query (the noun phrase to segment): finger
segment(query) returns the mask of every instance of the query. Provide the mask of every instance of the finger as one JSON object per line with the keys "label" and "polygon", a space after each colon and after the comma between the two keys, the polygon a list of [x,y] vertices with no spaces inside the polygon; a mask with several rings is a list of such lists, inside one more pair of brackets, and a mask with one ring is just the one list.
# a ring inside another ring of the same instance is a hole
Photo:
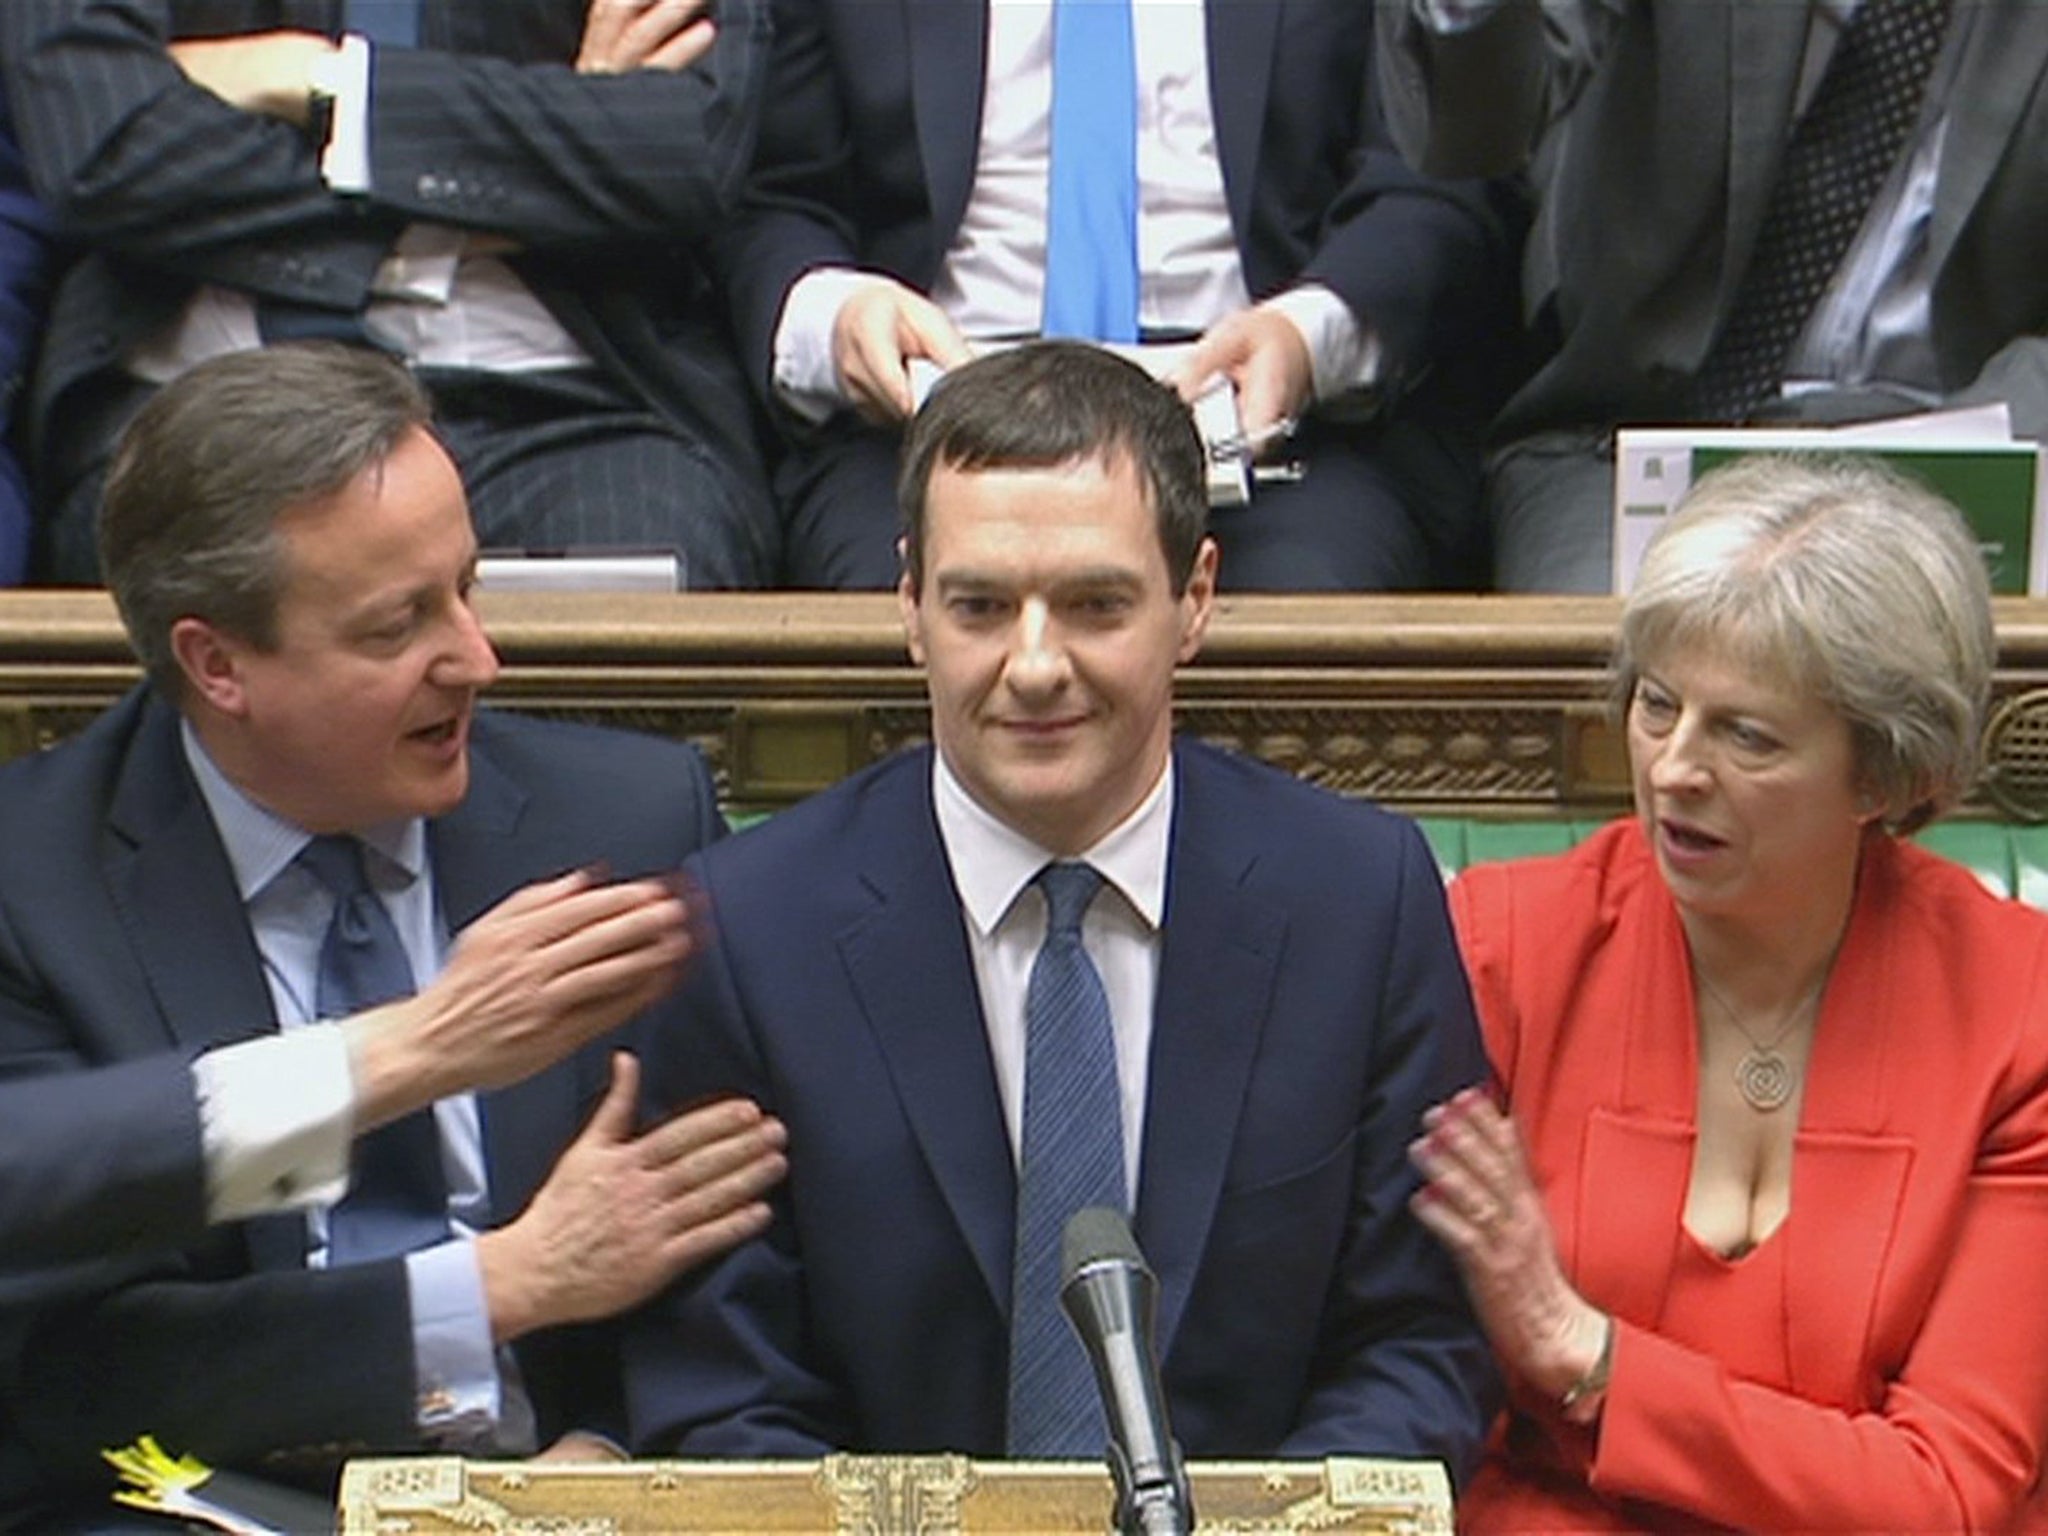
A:
{"label": "finger", "polygon": [[679,1189],[665,1192],[663,1199],[664,1219],[672,1231],[679,1231],[713,1221],[742,1206],[755,1203],[787,1175],[787,1159],[780,1151],[762,1150],[758,1146],[748,1149],[739,1162],[715,1178],[696,1180]]}
{"label": "finger", "polygon": [[721,1099],[678,1112],[643,1133],[639,1139],[645,1165],[652,1166],[669,1164],[700,1148],[748,1133],[763,1124],[764,1114],[752,1100],[736,1096]]}
{"label": "finger", "polygon": [[635,882],[579,892],[532,916],[525,932],[515,935],[531,947],[547,974],[561,974],[619,956],[627,956],[689,935],[690,913],[683,899],[656,882]]}
{"label": "finger", "polygon": [[706,1218],[761,1195],[784,1177],[788,1167],[781,1141],[756,1132],[718,1142],[656,1172],[661,1198],[672,1208],[676,1220],[685,1224]]}
{"label": "finger", "polygon": [[513,921],[554,905],[574,893],[590,886],[593,878],[588,871],[573,870],[555,878],[535,882],[520,888],[504,898],[481,917],[472,927],[502,919]]}
{"label": "finger", "polygon": [[1477,1262],[1483,1243],[1482,1235],[1429,1186],[1424,1186],[1411,1195],[1408,1205],[1410,1212],[1420,1224],[1440,1241],[1462,1265]]}
{"label": "finger", "polygon": [[1232,358],[1228,337],[1212,331],[1197,342],[1178,370],[1170,377],[1170,381],[1183,400],[1191,404],[1227,377],[1227,367]]}
{"label": "finger", "polygon": [[650,54],[645,67],[673,72],[687,68],[708,54],[716,37],[715,25],[708,19],[700,19],[692,22]]}
{"label": "finger", "polygon": [[755,1202],[675,1233],[663,1246],[662,1254],[670,1279],[764,1232],[770,1224],[771,1211],[765,1202]]}
{"label": "finger", "polygon": [[650,63],[656,51],[689,26],[702,19],[703,0],[646,0],[643,7],[625,29],[622,51],[629,66],[636,67]]}
{"label": "finger", "polygon": [[638,1060],[629,1052],[619,1051],[612,1054],[610,1080],[606,1093],[593,1114],[584,1134],[585,1138],[605,1141],[624,1142],[632,1138],[637,1108],[640,1076]]}
{"label": "finger", "polygon": [[908,356],[928,358],[943,368],[953,368],[972,360],[972,353],[966,341],[952,321],[938,306],[920,297],[905,307],[904,316],[909,336],[904,350]]}
{"label": "finger", "polygon": [[645,0],[592,0],[587,9],[576,67],[585,72],[609,68],[625,28],[641,11]]}
{"label": "finger", "polygon": [[[863,295],[849,301],[835,329],[835,363],[843,389],[859,408],[887,417],[893,409],[892,379],[904,372],[901,355],[895,339],[896,321],[885,300]],[[904,378],[904,400],[908,399],[907,382]]]}
{"label": "finger", "polygon": [[688,941],[678,941],[686,946],[673,954],[649,951],[588,965],[551,980],[544,988],[538,1005],[555,1020],[554,1027],[569,1039],[571,1049],[606,1033],[653,1006],[674,989],[683,975]]}

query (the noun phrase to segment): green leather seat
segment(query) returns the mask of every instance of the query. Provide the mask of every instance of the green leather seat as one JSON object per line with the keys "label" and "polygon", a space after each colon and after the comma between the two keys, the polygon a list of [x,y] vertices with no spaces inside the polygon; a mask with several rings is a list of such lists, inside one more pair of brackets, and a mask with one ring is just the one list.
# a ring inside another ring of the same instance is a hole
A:
{"label": "green leather seat", "polygon": [[[1989,890],[2002,896],[2016,896],[2034,906],[2048,909],[2048,827],[1977,821],[1937,822],[1916,837],[1925,847],[1972,870]],[[1422,817],[1417,819],[1447,880],[1468,865],[1565,851],[1604,822],[1556,819],[1502,820],[1475,818]]]}

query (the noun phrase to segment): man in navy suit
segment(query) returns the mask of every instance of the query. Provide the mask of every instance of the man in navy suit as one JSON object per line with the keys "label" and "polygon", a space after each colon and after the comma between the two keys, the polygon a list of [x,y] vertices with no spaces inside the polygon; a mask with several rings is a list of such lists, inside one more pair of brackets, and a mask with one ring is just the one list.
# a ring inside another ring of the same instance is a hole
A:
{"label": "man in navy suit", "polygon": [[1038,882],[1049,862],[1084,861],[1102,878],[1080,927],[1114,1035],[1110,1096],[1135,1235],[1161,1282],[1157,1336],[1174,1430],[1192,1457],[1384,1453],[1470,1465],[1489,1413],[1494,1377],[1455,1276],[1405,1204],[1414,1185],[1403,1156],[1424,1108],[1483,1071],[1473,1018],[1432,857],[1412,824],[1171,734],[1171,677],[1199,648],[1214,603],[1218,549],[1203,533],[1202,449],[1181,402],[1133,365],[1085,344],[1041,342],[964,366],[941,384],[911,428],[904,477],[907,529],[899,596],[912,655],[927,671],[935,748],[897,756],[691,861],[716,927],[685,991],[693,1022],[648,1069],[662,1098],[750,1093],[790,1127],[792,1168],[770,1229],[642,1313],[627,1346],[627,1389],[636,1444],[655,1454],[814,1455],[826,1449],[1024,1455],[1010,1407],[1013,1317],[1026,1302],[1011,1277],[1041,1265],[1014,1240],[1034,1009],[1026,979],[1048,923]]}
{"label": "man in navy suit", "polygon": [[[0,775],[0,1076],[201,1053],[195,1067],[213,1202],[306,1208],[219,1225],[201,1240],[98,1271],[0,1316],[19,1342],[17,1430],[47,1483],[105,1477],[97,1453],[147,1432],[218,1467],[319,1481],[351,1453],[441,1448],[497,1453],[591,1448],[579,1431],[616,1431],[616,1360],[604,1319],[767,1220],[759,1192],[780,1173],[780,1129],[748,1104],[721,1104],[636,1133],[634,1058],[595,1047],[535,1073],[570,1040],[597,1037],[663,997],[688,949],[683,908],[662,876],[722,831],[702,761],[681,745],[497,716],[476,707],[498,664],[471,606],[477,546],[457,471],[429,430],[427,399],[401,366],[371,351],[299,344],[202,363],[156,396],[129,428],[110,474],[100,538],[113,591],[150,680],[74,740]],[[394,1209],[350,1218],[360,1260],[345,1252],[342,1196],[371,1181],[369,1154],[347,1155],[354,1118],[382,1119],[395,1095],[420,1104],[401,1240]],[[421,990],[329,1025],[333,951],[383,930]],[[294,1116],[330,1145],[327,1173],[284,1187],[233,1172]],[[460,1042],[507,1014],[524,1024],[526,1056],[465,1080]],[[220,1068],[238,1041],[282,1032],[253,1076]],[[313,857],[316,838],[360,867],[355,889],[339,893]]]}
{"label": "man in navy suit", "polygon": [[[1139,339],[1200,341],[1177,375],[1190,394],[1226,378],[1238,391],[1244,430],[1305,476],[1256,483],[1248,506],[1218,510],[1212,526],[1227,554],[1225,582],[1243,588],[1361,589],[1454,584],[1477,488],[1477,443],[1513,280],[1511,237],[1487,188],[1432,179],[1406,168],[1383,134],[1371,84],[1372,7],[1353,0],[1146,1],[1132,8]],[[888,587],[896,580],[894,471],[901,430],[913,407],[912,362],[957,363],[973,344],[1048,333],[1043,324],[1059,3],[773,0],[775,31],[758,152],[738,217],[721,226],[713,256],[731,298],[742,363],[790,433],[790,453],[777,471],[789,577],[796,585]]]}

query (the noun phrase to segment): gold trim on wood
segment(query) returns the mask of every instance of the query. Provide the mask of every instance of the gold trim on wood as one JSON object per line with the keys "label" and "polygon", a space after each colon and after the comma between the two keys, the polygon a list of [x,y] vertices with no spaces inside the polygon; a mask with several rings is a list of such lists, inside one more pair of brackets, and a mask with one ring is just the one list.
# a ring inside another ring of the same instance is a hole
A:
{"label": "gold trim on wood", "polygon": [[[1333,788],[1422,813],[1591,817],[1624,807],[1629,790],[1621,739],[1607,715],[1604,667],[1619,606],[1615,599],[1442,596],[1232,596],[1222,599],[1204,651],[1177,680],[1182,728],[1248,751]],[[930,733],[921,678],[906,656],[892,594],[486,594],[480,606],[506,665],[491,698],[495,706],[636,729],[692,741],[704,750],[729,806],[739,811],[776,809]],[[0,758],[47,745],[79,729],[132,683],[137,673],[109,600],[98,591],[0,592]],[[2048,658],[2048,600],[2001,599],[1996,606],[2000,639],[1988,773],[1977,813],[2048,817]]]}
{"label": "gold trim on wood", "polygon": [[[765,1532],[844,1536],[1098,1536],[1111,1522],[1114,1488],[1100,1463],[975,1461],[959,1455],[838,1455],[811,1462],[661,1461],[604,1464],[502,1463],[439,1458],[352,1461],[343,1473],[337,1514],[343,1536],[436,1536],[649,1536],[653,1533]],[[1285,1536],[1299,1532],[1353,1532],[1395,1536],[1448,1536],[1452,1529],[1451,1484],[1439,1463],[1334,1457],[1326,1461],[1197,1462],[1188,1469],[1199,1529],[1242,1536]]]}

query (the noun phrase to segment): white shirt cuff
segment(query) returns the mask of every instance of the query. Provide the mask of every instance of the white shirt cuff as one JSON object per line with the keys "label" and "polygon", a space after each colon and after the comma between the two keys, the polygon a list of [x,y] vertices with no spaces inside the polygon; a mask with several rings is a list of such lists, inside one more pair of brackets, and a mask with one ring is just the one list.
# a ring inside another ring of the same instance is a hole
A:
{"label": "white shirt cuff", "polygon": [[200,1114],[210,1220],[220,1222],[338,1201],[346,1191],[353,1134],[354,1090],[346,1046],[339,1028],[328,1025],[311,1025],[213,1050],[197,1058],[190,1066]]}
{"label": "white shirt cuff", "polygon": [[1354,315],[1349,306],[1331,290],[1319,284],[1304,284],[1266,299],[1260,307],[1281,314],[1298,329],[1311,357],[1314,397],[1319,401],[1374,387],[1380,381],[1382,350],[1376,333]]}
{"label": "white shirt cuff", "polygon": [[1503,0],[1414,0],[1415,11],[1429,30],[1441,36],[1450,36],[1470,30],[1488,19],[1501,8]]}
{"label": "white shirt cuff", "polygon": [[502,1401],[497,1355],[493,1345],[481,1274],[472,1239],[458,1238],[406,1256],[414,1345],[417,1423],[423,1434],[437,1443],[453,1445],[485,1440],[499,1424]]}
{"label": "white shirt cuff", "polygon": [[312,71],[314,88],[330,100],[329,137],[321,158],[321,175],[331,191],[346,194],[367,194],[371,185],[368,138],[370,44],[361,35],[345,35],[336,54],[317,61]]}
{"label": "white shirt cuff", "polygon": [[801,420],[817,425],[848,403],[839,381],[833,356],[833,330],[840,309],[855,291],[877,279],[874,273],[847,268],[828,267],[809,270],[792,285],[783,305],[774,340],[773,378],[778,400]]}

